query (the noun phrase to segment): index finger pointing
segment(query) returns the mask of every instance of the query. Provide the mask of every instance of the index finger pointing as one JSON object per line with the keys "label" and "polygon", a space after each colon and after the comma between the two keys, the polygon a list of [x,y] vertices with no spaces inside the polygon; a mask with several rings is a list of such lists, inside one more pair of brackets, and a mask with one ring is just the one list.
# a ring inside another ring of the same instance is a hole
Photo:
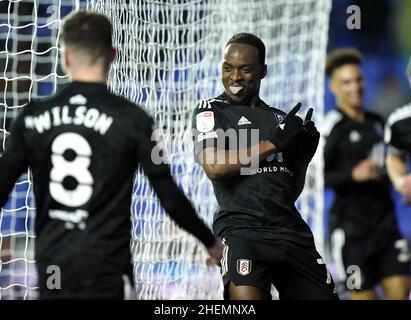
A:
{"label": "index finger pointing", "polygon": [[313,108],[309,108],[309,109],[306,114],[306,116],[304,122],[305,123],[309,121],[311,121],[312,116],[313,112]]}
{"label": "index finger pointing", "polygon": [[301,103],[299,102],[288,114],[289,115],[296,115],[298,111],[299,111],[301,107]]}

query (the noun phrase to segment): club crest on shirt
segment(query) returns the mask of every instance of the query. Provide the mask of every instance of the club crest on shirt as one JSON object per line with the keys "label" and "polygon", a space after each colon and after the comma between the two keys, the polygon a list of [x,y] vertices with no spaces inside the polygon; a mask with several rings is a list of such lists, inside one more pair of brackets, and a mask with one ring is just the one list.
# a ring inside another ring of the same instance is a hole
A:
{"label": "club crest on shirt", "polygon": [[237,262],[237,271],[239,274],[244,276],[249,274],[251,271],[252,264],[251,260],[245,259],[238,259]]}
{"label": "club crest on shirt", "polygon": [[275,113],[276,121],[277,119],[278,123],[281,123],[283,121],[284,117],[282,115],[276,114]]}
{"label": "club crest on shirt", "polygon": [[197,114],[196,119],[196,127],[198,131],[203,132],[207,132],[213,129],[215,124],[214,117],[214,113],[211,111],[207,111]]}

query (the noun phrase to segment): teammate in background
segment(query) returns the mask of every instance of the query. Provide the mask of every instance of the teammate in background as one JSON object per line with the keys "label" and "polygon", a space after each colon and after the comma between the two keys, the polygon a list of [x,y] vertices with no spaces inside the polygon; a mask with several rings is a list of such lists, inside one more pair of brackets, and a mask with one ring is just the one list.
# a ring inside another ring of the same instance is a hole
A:
{"label": "teammate in background", "polygon": [[[267,73],[264,42],[253,34],[241,33],[233,36],[227,43],[222,66],[222,81],[225,92],[216,98],[204,100],[196,107],[193,117],[193,128],[195,135],[195,156],[212,182],[219,207],[215,215],[213,226],[215,233],[223,238],[224,250],[221,266],[225,299],[270,299],[271,284],[275,285],[281,299],[337,299],[332,280],[321,257],[315,247],[312,233],[294,205],[304,186],[306,169],[317,148],[319,134],[311,118],[312,110],[308,111],[305,122],[296,115],[301,105],[297,105],[287,115],[281,110],[270,107],[259,98],[260,83]],[[252,141],[253,129],[258,130],[257,140]],[[242,139],[246,134],[251,137]]]}
{"label": "teammate in background", "polygon": [[[123,298],[123,274],[131,275],[132,270],[130,253],[131,225],[130,209],[133,177],[139,162],[143,169],[166,211],[180,226],[200,239],[208,249],[210,265],[218,263],[222,255],[222,246],[203,222],[199,219],[190,203],[172,180],[168,166],[155,164],[151,158],[152,149],[157,146],[151,140],[153,121],[142,109],[125,99],[110,93],[107,89],[106,80],[108,69],[115,56],[115,50],[112,46],[112,25],[106,17],[97,13],[82,11],[69,16],[65,21],[61,37],[63,48],[62,63],[72,83],[51,98],[31,101],[14,122],[3,156],[0,160],[0,205],[4,204],[16,180],[29,166],[32,170],[35,196],[37,206],[35,254],[39,276],[40,298],[45,299],[119,299]],[[50,275],[50,265],[61,269],[61,289],[49,289],[47,279]]]}
{"label": "teammate in background", "polygon": [[[411,154],[411,103],[410,103],[394,111],[387,120],[387,124],[385,138],[387,144],[389,145],[386,160],[388,174],[395,188],[403,197],[403,203],[409,205],[411,204],[411,174],[407,168],[407,159]],[[407,74],[410,85],[411,85],[411,60],[410,58],[407,69]]]}
{"label": "teammate in background", "polygon": [[330,212],[331,252],[336,264],[339,280],[346,283],[350,299],[378,299],[374,286],[381,283],[386,299],[407,299],[410,291],[409,264],[409,253],[406,240],[401,238],[397,225],[393,202],[391,198],[388,179],[384,172],[384,149],[383,140],[384,124],[382,119],[375,114],[365,110],[363,106],[364,81],[360,66],[362,62],[362,55],[356,49],[337,49],[328,55],[326,65],[326,73],[330,80],[330,89],[336,98],[337,107],[326,115],[323,135],[326,139],[324,152],[325,170],[325,185],[334,189],[336,196]]}

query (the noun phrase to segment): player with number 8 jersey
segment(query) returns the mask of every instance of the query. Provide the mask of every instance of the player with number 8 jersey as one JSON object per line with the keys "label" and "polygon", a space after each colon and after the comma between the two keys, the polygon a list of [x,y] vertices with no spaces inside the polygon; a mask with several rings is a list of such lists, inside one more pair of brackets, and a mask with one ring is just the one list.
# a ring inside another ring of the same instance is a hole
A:
{"label": "player with number 8 jersey", "polygon": [[[211,255],[210,263],[217,263],[222,255],[222,246],[209,229],[196,215],[190,203],[172,180],[168,165],[152,160],[152,150],[159,147],[152,137],[153,120],[142,109],[129,101],[109,92],[106,83],[108,67],[116,55],[111,46],[111,23],[102,15],[90,12],[79,12],[66,19],[63,30],[64,56],[63,64],[72,82],[50,98],[30,101],[14,122],[3,156],[0,160],[0,205],[4,204],[18,176],[30,167],[32,171],[34,191],[37,209],[35,254],[39,278],[40,298],[76,299],[91,298],[123,298],[123,275],[131,275],[132,269],[130,253],[131,224],[130,213],[133,178],[137,165],[140,163],[160,201],[167,212],[180,226],[200,239]],[[61,271],[61,288],[49,288],[47,278],[48,266],[58,266]]]}

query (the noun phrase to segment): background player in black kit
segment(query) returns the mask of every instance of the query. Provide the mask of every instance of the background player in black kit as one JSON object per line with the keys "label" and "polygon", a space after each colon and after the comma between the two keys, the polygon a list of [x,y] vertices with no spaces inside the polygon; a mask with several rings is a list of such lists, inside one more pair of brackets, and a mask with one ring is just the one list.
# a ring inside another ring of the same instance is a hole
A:
{"label": "background player in black kit", "polygon": [[[275,285],[281,299],[335,299],[334,286],[323,260],[315,249],[312,232],[301,217],[294,204],[303,188],[306,168],[317,148],[319,133],[310,119],[312,110],[308,112],[305,123],[296,115],[300,103],[287,115],[282,111],[268,106],[259,97],[260,81],[265,77],[267,70],[265,63],[265,46],[259,38],[252,34],[240,33],[232,37],[227,44],[222,67],[222,80],[225,92],[216,98],[204,100],[196,108],[193,115],[193,127],[195,134],[195,153],[205,172],[212,181],[219,208],[215,215],[213,226],[215,233],[223,237],[224,251],[221,267],[226,299],[270,299],[271,284]],[[251,128],[259,131],[258,141],[251,142]],[[239,144],[226,141],[239,136]],[[250,135],[249,139],[242,139],[241,133]]]}
{"label": "background player in black kit", "polygon": [[[363,108],[364,81],[360,66],[362,59],[361,54],[356,49],[338,49],[328,54],[326,72],[330,79],[330,88],[336,97],[337,108],[329,113],[325,119],[324,135],[326,139],[324,154],[325,166],[325,185],[334,189],[336,196],[330,212],[331,249],[337,268],[339,281],[345,281],[348,275],[355,271],[360,271],[361,279],[348,285],[350,299],[376,299],[377,295],[374,286],[380,283],[387,299],[407,299],[409,295],[409,254],[406,240],[401,238],[397,225],[393,202],[390,195],[388,179],[384,172],[384,147],[383,142],[384,124],[381,118]],[[359,270],[351,269],[358,266]]]}
{"label": "background player in black kit", "polygon": [[[411,154],[411,103],[396,109],[390,116],[387,121],[386,133],[385,138],[387,144],[389,145],[386,160],[387,170],[390,178],[396,190],[402,195],[404,204],[411,204],[411,175],[408,168],[407,163]],[[410,85],[411,85],[411,60],[410,58],[407,69],[407,74]]]}
{"label": "background player in black kit", "polygon": [[[32,170],[35,196],[37,206],[35,254],[39,276],[40,298],[89,299],[123,298],[123,274],[130,275],[132,269],[130,253],[131,225],[130,208],[133,176],[139,162],[166,211],[180,226],[200,239],[208,249],[210,254],[209,263],[218,263],[222,255],[222,246],[207,227],[197,216],[190,203],[174,183],[167,165],[155,165],[151,157],[152,150],[156,145],[151,139],[153,121],[142,109],[125,99],[110,93],[107,89],[106,80],[108,69],[115,56],[115,51],[112,47],[112,25],[106,17],[97,13],[82,11],[69,16],[65,21],[61,37],[63,46],[63,65],[72,82],[53,97],[29,103],[15,121],[0,163],[0,205],[4,204],[16,180],[29,166]],[[54,265],[61,269],[61,289],[48,290],[47,285],[47,268]]]}

